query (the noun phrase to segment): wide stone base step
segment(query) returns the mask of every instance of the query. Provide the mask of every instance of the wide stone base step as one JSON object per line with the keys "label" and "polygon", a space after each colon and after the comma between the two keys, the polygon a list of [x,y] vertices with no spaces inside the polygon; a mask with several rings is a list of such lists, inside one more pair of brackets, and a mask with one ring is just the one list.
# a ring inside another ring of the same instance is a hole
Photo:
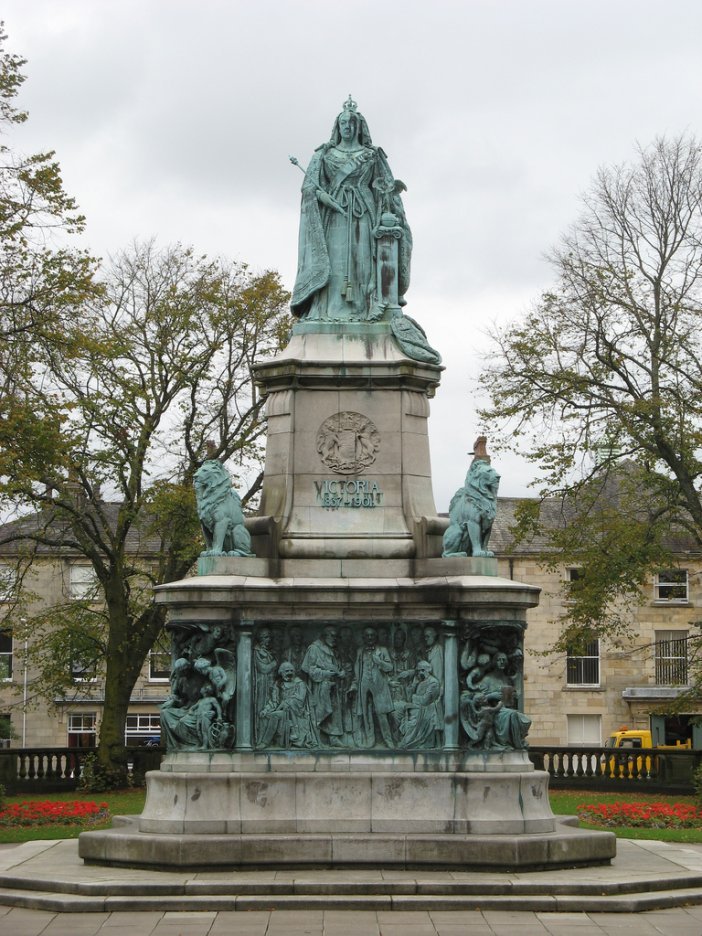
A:
{"label": "wide stone base step", "polygon": [[508,872],[564,868],[607,864],[616,855],[616,840],[613,833],[578,828],[575,817],[554,817],[551,821],[557,830],[549,833],[513,835],[417,834],[387,831],[361,833],[293,834],[158,834],[139,831],[140,817],[117,817],[119,822],[114,828],[82,833],[78,843],[78,855],[89,865],[166,870],[170,871],[219,869],[255,870],[275,868],[283,870],[304,869],[419,869],[425,872],[447,869]]}
{"label": "wide stone base step", "polygon": [[384,880],[379,875],[377,880],[351,880],[341,871],[282,881],[260,880],[190,880],[186,883],[110,879],[90,882],[51,880],[36,876],[27,879],[15,874],[0,874],[0,905],[63,912],[215,911],[364,910],[426,911],[437,910],[515,910],[538,912],[634,912],[702,903],[702,874],[642,877],[634,881],[558,881],[547,875],[543,881],[485,881],[453,880],[442,874],[414,880]]}

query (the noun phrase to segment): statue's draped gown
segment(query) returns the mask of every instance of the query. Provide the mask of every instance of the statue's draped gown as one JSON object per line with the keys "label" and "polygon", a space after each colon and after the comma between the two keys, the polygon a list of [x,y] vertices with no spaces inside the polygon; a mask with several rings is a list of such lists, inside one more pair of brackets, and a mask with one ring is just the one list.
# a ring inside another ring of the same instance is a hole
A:
{"label": "statue's draped gown", "polygon": [[[376,147],[364,145],[350,151],[329,143],[316,151],[307,170],[303,184],[297,276],[292,301],[293,313],[307,320],[341,322],[368,320],[376,288],[375,255],[376,250],[374,234],[382,204],[381,188],[391,189],[394,181],[383,151]],[[411,235],[402,214],[400,219],[405,231],[400,248],[401,256],[400,271],[401,289],[408,284]],[[345,210],[343,214],[320,201],[317,194],[321,189]],[[395,211],[403,212],[398,199],[393,199]]]}

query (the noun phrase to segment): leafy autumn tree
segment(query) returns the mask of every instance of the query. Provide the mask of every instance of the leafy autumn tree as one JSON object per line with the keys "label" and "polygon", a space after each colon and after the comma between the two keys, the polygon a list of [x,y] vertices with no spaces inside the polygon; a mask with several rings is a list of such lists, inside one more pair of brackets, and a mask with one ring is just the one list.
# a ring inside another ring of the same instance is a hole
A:
{"label": "leafy autumn tree", "polygon": [[[152,244],[134,246],[97,275],[97,264],[85,253],[66,246],[69,236],[83,230],[84,220],[65,191],[53,152],[22,157],[4,144],[0,146],[0,499],[21,516],[0,530],[7,549],[17,544],[16,576],[3,625],[12,625],[16,638],[31,636],[30,651],[41,675],[30,691],[51,701],[71,689],[74,667],[104,675],[105,697],[99,749],[100,763],[118,777],[123,767],[124,723],[131,693],[146,656],[163,626],[163,612],[152,604],[152,585],[184,576],[201,549],[191,481],[206,452],[229,463],[242,480],[260,460],[264,425],[250,367],[256,359],[278,348],[285,336],[287,296],[274,273],[251,274],[244,266],[209,260],[179,246],[159,252]],[[27,588],[36,551],[67,551],[88,561],[94,572],[100,594],[39,611]],[[13,104],[22,83],[24,59],[4,51],[5,33],[0,27],[0,132],[28,118]],[[258,490],[255,480],[244,501]]]}
{"label": "leafy autumn tree", "polygon": [[[44,611],[26,621],[36,655],[43,656],[45,679],[38,688],[49,698],[71,679],[69,662],[78,659],[86,669],[104,659],[104,705],[98,746],[98,762],[118,780],[124,765],[124,727],[131,693],[148,653],[164,625],[164,611],[152,602],[152,586],[183,577],[193,565],[201,547],[192,488],[193,474],[207,456],[228,463],[239,485],[261,459],[265,425],[252,373],[252,363],[277,350],[287,338],[287,296],[275,273],[252,274],[244,266],[206,259],[181,246],[159,251],[148,243],[121,254],[101,276],[101,293],[83,304],[80,315],[56,341],[52,335],[35,336],[35,365],[21,380],[22,416],[0,424],[0,445],[4,452],[1,489],[21,511],[32,510],[31,516],[4,526],[0,538],[54,551],[72,550],[92,565],[104,605],[87,599]],[[256,481],[243,497],[244,504],[258,486]]]}
{"label": "leafy autumn tree", "polygon": [[[84,222],[73,199],[64,191],[59,166],[52,151],[25,156],[14,152],[6,142],[0,144],[0,419],[12,417],[8,411],[16,388],[15,375],[24,374],[34,361],[34,343],[37,335],[58,335],[83,299],[94,291],[94,261],[84,252],[66,246],[67,236],[83,230]],[[14,100],[25,78],[21,70],[26,60],[5,50],[6,35],[0,22],[0,134],[5,135],[27,119],[27,113],[15,107]]]}
{"label": "leafy autumn tree", "polygon": [[[495,352],[480,380],[491,401],[481,414],[486,424],[509,429],[512,445],[541,469],[541,496],[561,498],[563,522],[549,533],[556,561],[581,566],[582,574],[571,587],[560,648],[626,630],[627,608],[640,599],[642,584],[653,570],[676,567],[675,544],[681,537],[696,550],[702,546],[702,170],[702,145],[690,137],[672,140],[660,139],[638,153],[634,163],[600,170],[584,200],[584,212],[549,257],[556,274],[555,288],[545,293],[525,317],[495,334]],[[524,505],[521,518],[522,536],[539,524],[539,502]]]}

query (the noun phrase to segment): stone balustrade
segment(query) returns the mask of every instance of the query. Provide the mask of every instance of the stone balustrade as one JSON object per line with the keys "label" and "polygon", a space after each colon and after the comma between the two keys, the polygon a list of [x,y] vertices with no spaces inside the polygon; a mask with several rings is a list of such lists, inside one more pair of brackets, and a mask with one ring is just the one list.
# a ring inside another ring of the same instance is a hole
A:
{"label": "stone balustrade", "polygon": [[648,792],[663,792],[677,794],[690,794],[694,792],[692,773],[702,762],[702,750],[616,749],[607,747],[529,746],[529,756],[536,769],[548,771],[550,788],[579,788],[591,790],[629,790],[636,789]]}
{"label": "stone balustrade", "polygon": [[[49,793],[75,790],[78,785],[86,756],[95,753],[95,749],[88,748],[50,747],[35,747],[31,748],[13,748],[0,750],[0,781],[7,794],[24,793]],[[142,777],[147,770],[158,769],[164,750],[160,748],[131,747],[126,749],[129,772],[134,776]]]}

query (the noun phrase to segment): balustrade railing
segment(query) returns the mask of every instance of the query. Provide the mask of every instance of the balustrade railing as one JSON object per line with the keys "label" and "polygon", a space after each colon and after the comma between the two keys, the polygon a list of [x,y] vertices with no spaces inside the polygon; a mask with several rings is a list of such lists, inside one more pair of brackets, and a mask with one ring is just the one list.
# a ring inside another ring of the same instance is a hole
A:
{"label": "balustrade railing", "polygon": [[[0,750],[0,783],[8,793],[51,792],[70,791],[77,788],[86,756],[96,751],[90,748],[14,748]],[[161,748],[126,748],[128,772],[136,779],[140,779],[147,770],[157,769],[164,752]]]}
{"label": "balustrade railing", "polygon": [[[530,746],[528,754],[535,767],[550,774],[550,787],[617,790],[636,789],[656,792],[693,793],[692,773],[702,762],[702,750],[618,749],[599,747]],[[95,749],[48,748],[20,748],[0,750],[0,782],[8,793],[69,791],[77,788],[85,758]],[[127,747],[127,767],[137,783],[147,770],[157,769],[164,752],[163,748]]]}
{"label": "balustrade railing", "polygon": [[674,750],[590,747],[550,746],[529,746],[529,757],[537,769],[545,770],[550,774],[550,787],[580,787],[590,789],[650,789],[653,793],[667,790],[677,793],[694,793],[692,773],[702,761],[702,750]]}

